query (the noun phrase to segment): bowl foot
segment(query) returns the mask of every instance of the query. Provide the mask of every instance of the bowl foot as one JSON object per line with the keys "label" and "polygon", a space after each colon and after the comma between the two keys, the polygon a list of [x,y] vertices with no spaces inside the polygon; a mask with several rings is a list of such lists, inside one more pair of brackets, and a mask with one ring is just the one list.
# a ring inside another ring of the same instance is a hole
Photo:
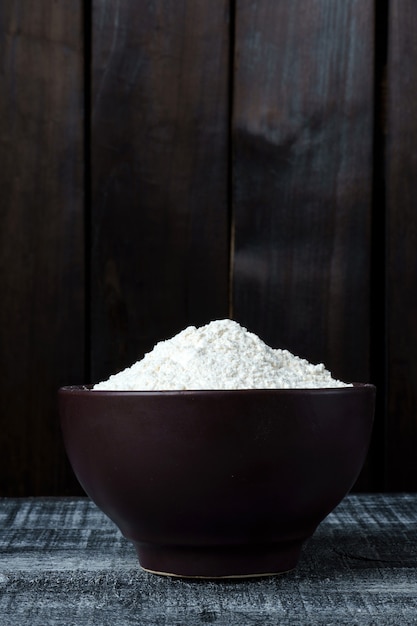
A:
{"label": "bowl foot", "polygon": [[246,578],[275,575],[287,572],[295,568],[298,562],[303,542],[298,542],[252,545],[224,546],[171,546],[134,542],[140,564],[143,569],[154,574],[191,578]]}

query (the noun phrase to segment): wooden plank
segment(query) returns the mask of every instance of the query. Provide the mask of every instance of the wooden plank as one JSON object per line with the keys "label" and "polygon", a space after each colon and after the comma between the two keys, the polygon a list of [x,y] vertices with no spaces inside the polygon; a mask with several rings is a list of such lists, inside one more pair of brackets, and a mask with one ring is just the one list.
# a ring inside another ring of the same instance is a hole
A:
{"label": "wooden plank", "polygon": [[386,153],[387,221],[386,229],[387,237],[387,374],[386,475],[385,489],[417,490],[417,476],[415,459],[417,446],[417,253],[417,220],[416,209],[417,187],[417,41],[416,37],[417,21],[417,4],[411,0],[391,0],[389,7],[389,51],[387,71],[387,149]]}
{"label": "wooden plank", "polygon": [[369,381],[370,223],[372,168],[373,94],[373,0],[328,0],[261,2],[243,0],[237,3],[233,140],[235,160],[234,177],[234,219],[233,316],[275,347],[284,347],[314,362],[324,362],[337,377],[346,380]]}
{"label": "wooden plank", "polygon": [[92,379],[96,381],[137,360],[159,340],[171,336],[189,324],[201,325],[214,318],[226,317],[228,309],[228,107],[229,1],[197,2],[190,0],[158,0],[137,2],[93,0],[92,226]]}
{"label": "wooden plank", "polygon": [[4,495],[52,494],[65,492],[74,485],[66,460],[57,419],[56,390],[62,384],[82,381],[84,374],[83,268],[82,115],[82,2],[75,0],[2,0],[0,7],[0,178],[1,198],[0,221],[0,290],[2,297],[0,312],[0,368],[2,379],[0,402],[2,425],[0,464],[0,493]]}
{"label": "wooden plank", "polygon": [[35,626],[54,625],[101,626],[136,624],[158,626],[178,625],[197,626],[213,623],[217,626],[314,625],[410,625],[416,623],[416,597],[417,553],[415,543],[417,494],[361,495],[347,498],[327,517],[307,544],[296,570],[282,575],[231,581],[190,581],[150,574],[139,569],[134,548],[109,520],[87,499],[70,499],[0,500],[0,520],[8,522],[0,536],[1,571],[0,576],[0,606],[2,626]]}

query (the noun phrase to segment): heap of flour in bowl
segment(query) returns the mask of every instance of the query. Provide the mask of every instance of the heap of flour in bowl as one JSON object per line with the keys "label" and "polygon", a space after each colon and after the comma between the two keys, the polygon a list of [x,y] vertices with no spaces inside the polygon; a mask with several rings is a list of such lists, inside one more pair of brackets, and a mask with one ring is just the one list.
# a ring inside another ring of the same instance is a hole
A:
{"label": "heap of flour in bowl", "polygon": [[334,379],[322,364],[314,365],[286,350],[270,348],[260,338],[231,319],[216,320],[199,328],[190,326],[169,340],[159,342],[144,358],[126,369],[95,385],[94,390],[205,390],[236,389],[302,388],[344,387],[350,385]]}

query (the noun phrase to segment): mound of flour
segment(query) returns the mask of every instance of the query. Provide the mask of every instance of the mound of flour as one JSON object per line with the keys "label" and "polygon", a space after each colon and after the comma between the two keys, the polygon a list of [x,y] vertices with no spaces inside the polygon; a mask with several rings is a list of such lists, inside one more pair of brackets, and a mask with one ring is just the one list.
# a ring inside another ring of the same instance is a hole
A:
{"label": "mound of flour", "polygon": [[334,379],[322,364],[314,365],[286,350],[270,348],[260,338],[230,319],[216,320],[199,328],[190,326],[172,338],[159,343],[139,361],[128,368],[95,385],[94,390],[180,390],[298,388],[343,387],[349,385]]}

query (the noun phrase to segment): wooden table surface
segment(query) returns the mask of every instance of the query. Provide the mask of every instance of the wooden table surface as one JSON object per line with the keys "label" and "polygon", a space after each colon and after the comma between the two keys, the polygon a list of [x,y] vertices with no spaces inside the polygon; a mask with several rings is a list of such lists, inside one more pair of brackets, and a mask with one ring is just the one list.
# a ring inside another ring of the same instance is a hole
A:
{"label": "wooden table surface", "polygon": [[305,547],[298,568],[286,575],[241,581],[191,581],[153,575],[140,570],[133,547],[121,535],[117,528],[87,498],[67,499],[46,498],[26,499],[0,499],[0,626],[46,626],[50,625],[81,626],[121,626],[128,625],[177,626],[214,624],[218,626],[274,626],[280,624],[349,624],[402,625],[417,624],[417,494],[358,494],[348,496],[320,526]]}

